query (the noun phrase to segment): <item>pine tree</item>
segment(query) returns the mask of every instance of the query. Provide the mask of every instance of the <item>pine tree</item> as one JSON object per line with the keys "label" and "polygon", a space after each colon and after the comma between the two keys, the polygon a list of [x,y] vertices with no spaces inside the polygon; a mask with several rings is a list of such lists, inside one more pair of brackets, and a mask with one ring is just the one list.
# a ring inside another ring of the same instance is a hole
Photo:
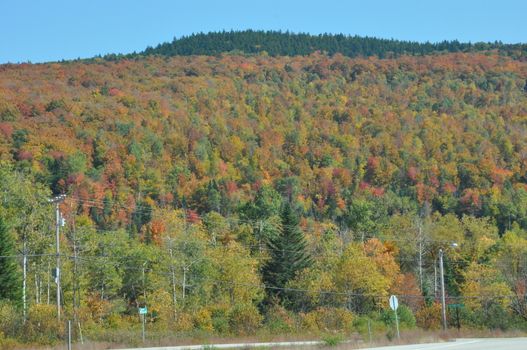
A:
{"label": "pine tree", "polygon": [[16,260],[13,256],[15,254],[14,239],[9,233],[7,226],[2,218],[0,216],[0,299],[7,299],[19,303],[21,299],[21,290],[20,277]]}
{"label": "pine tree", "polygon": [[[456,40],[437,43],[425,43],[368,37],[350,36],[339,34],[310,35],[305,33],[295,33],[276,31],[262,31],[246,30],[240,31],[199,33],[175,39],[171,42],[159,44],[156,48],[149,47],[140,54],[147,55],[155,54],[171,56],[182,55],[215,55],[225,52],[237,51],[252,55],[266,51],[270,56],[283,56],[306,55],[319,51],[333,55],[338,52],[348,57],[369,56],[375,55],[381,58],[393,56],[397,57],[402,54],[415,55],[431,54],[437,52],[458,52],[463,51],[470,52],[485,51],[491,49],[496,49],[510,56],[513,52],[520,53],[523,57],[527,49],[527,45],[523,44],[479,43],[475,45],[468,43],[461,43]],[[106,59],[111,60],[115,55],[106,55]],[[132,54],[127,57],[137,56]]]}
{"label": "pine tree", "polygon": [[278,235],[272,238],[268,243],[270,257],[269,261],[263,270],[263,279],[265,284],[269,287],[268,292],[269,296],[276,296],[282,300],[286,299],[287,295],[282,288],[286,287],[287,283],[294,278],[297,273],[311,264],[311,259],[306,250],[306,243],[304,235],[298,226],[298,218],[295,214],[290,204],[285,204],[281,213],[281,229]]}

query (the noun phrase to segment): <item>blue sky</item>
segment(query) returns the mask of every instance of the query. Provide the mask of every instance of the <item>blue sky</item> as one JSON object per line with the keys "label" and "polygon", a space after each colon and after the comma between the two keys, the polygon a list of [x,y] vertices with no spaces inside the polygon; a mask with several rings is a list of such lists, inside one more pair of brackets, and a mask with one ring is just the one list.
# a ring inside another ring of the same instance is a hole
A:
{"label": "blue sky", "polygon": [[126,0],[0,0],[0,63],[11,62],[41,62],[54,60],[91,57],[98,54],[133,52],[195,32],[237,29],[268,29],[315,33],[339,33],[421,41],[436,41],[457,39],[461,41],[489,41],[500,40],[508,43],[527,42],[527,0],[376,0],[339,0],[302,1],[292,0],[263,0],[259,1],[243,0]]}

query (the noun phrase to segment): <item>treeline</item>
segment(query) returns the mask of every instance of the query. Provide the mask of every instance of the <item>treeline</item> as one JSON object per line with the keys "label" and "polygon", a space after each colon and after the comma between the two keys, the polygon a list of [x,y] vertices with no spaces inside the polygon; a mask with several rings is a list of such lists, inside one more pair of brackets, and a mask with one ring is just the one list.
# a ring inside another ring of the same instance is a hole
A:
{"label": "treeline", "polygon": [[[506,55],[517,57],[525,57],[527,50],[526,44],[504,44],[500,42],[488,43],[483,42],[473,43],[463,43],[456,40],[433,43],[428,42],[424,43],[369,37],[352,36],[340,34],[324,34],[316,35],[276,31],[264,31],[247,30],[243,31],[228,31],[204,33],[198,33],[174,39],[172,42],[160,44],[154,47],[149,47],[138,55],[188,56],[193,55],[216,55],[230,52],[250,54],[259,54],[265,52],[272,56],[285,56],[308,55],[317,51],[333,55],[338,53],[350,57],[363,57],[376,56],[380,58],[398,57],[402,55],[427,55],[437,53],[460,52],[473,52],[497,50]],[[109,54],[108,59],[118,57]]]}

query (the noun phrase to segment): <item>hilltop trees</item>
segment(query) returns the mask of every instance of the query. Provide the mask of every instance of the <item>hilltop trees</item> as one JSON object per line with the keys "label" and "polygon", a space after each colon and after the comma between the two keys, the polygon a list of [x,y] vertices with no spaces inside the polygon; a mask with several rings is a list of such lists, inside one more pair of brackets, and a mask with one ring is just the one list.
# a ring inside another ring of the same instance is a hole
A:
{"label": "hilltop trees", "polygon": [[[186,55],[214,55],[229,52],[253,54],[265,52],[273,56],[284,56],[307,55],[317,51],[327,52],[330,56],[338,53],[351,57],[365,56],[392,57],[397,57],[404,54],[417,55],[424,55],[439,52],[470,52],[497,49],[505,53],[524,55],[527,49],[524,45],[508,45],[500,43],[461,43],[457,41],[444,41],[440,43],[422,43],[354,36],[323,34],[317,36],[304,33],[295,33],[275,31],[261,31],[247,30],[241,31],[199,33],[175,39],[170,43],[163,43],[154,48],[150,47],[140,54],[147,55],[163,55],[167,56]],[[106,59],[115,59],[110,54]]]}

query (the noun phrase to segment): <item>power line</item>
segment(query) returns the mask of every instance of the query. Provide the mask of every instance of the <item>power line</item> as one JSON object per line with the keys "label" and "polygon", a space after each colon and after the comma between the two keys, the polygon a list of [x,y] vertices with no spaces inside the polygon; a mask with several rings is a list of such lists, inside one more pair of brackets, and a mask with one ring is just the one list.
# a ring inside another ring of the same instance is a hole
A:
{"label": "power line", "polygon": [[[258,288],[268,290],[274,290],[288,292],[304,293],[353,297],[382,298],[387,298],[387,294],[364,293],[329,290],[310,289],[289,287],[280,287],[268,285],[243,282],[228,281],[206,277],[200,277],[199,282],[207,282],[219,285],[237,286],[251,288]],[[61,257],[69,259],[76,259],[87,262],[96,262],[96,266],[111,266],[125,270],[132,271],[142,271],[143,267],[126,263],[122,261],[110,261],[113,259],[121,259],[126,260],[135,259],[136,257],[116,257],[107,255],[75,256],[65,254],[61,254]],[[498,299],[515,299],[523,297],[513,294],[499,295],[493,294],[479,294],[475,295],[445,296],[446,300],[475,300]],[[162,269],[146,268],[144,272],[152,273],[159,276],[172,277],[172,272],[163,272]],[[410,299],[429,299],[430,296],[419,295],[415,294],[398,294],[399,297]],[[28,254],[27,257],[32,257],[55,256],[55,254]],[[0,256],[0,258],[21,258],[24,256],[19,254],[17,255],[8,255]],[[191,288],[194,286],[186,284],[187,287]],[[151,261],[155,263],[159,263],[162,261]],[[101,261],[101,259],[106,259],[106,261]],[[177,282],[182,287],[182,283]]]}
{"label": "power line", "polygon": [[[240,286],[256,288],[294,292],[348,296],[383,298],[388,296],[384,294],[363,293],[353,292],[342,292],[331,290],[318,290],[298,288],[288,287],[280,287],[261,284],[227,281],[205,277],[201,277],[199,281],[205,281],[220,284],[227,284],[233,286]],[[518,298],[518,296],[513,294],[508,295],[478,294],[479,295],[456,296],[445,296],[445,298],[450,300],[465,299],[485,299],[492,298],[496,299],[503,298]],[[134,265],[124,264],[117,261],[108,261],[103,263],[128,270],[135,270],[139,271],[144,268]],[[153,273],[160,276],[171,277],[171,272],[163,272],[151,268],[149,269],[145,269],[145,272]],[[430,297],[426,296],[413,294],[399,294],[400,297],[409,298],[427,299]],[[77,256],[78,259],[88,261],[95,261],[99,258],[113,258],[109,256],[101,256],[83,257]],[[71,259],[75,258],[73,256],[64,256]]]}
{"label": "power line", "polygon": [[[415,242],[416,238],[392,238],[394,237],[386,238],[370,235],[363,238],[368,239],[378,239],[385,242],[397,242],[408,243]],[[86,206],[101,209],[106,209],[102,206],[105,205],[104,201],[90,200],[86,200],[75,197],[71,197],[72,200],[81,203],[85,203]],[[236,218],[225,218],[228,224],[248,224],[256,226],[260,224],[263,220],[256,220]],[[136,208],[132,214],[137,213],[148,213],[156,218],[165,218],[164,213],[155,212],[153,208],[133,206]],[[453,242],[450,240],[442,240],[427,238],[423,239],[423,243],[430,243],[449,244]],[[283,227],[290,228],[294,228],[297,226],[278,224],[275,228]],[[117,207],[124,209],[129,209],[131,208],[123,205],[117,205]],[[198,219],[202,221],[205,219],[198,214],[196,214]]]}
{"label": "power line", "polygon": [[24,256],[29,258],[34,257],[41,257],[52,256],[56,256],[56,254],[54,253],[49,253],[45,254],[25,254],[5,255],[0,255],[0,258],[23,258]]}

